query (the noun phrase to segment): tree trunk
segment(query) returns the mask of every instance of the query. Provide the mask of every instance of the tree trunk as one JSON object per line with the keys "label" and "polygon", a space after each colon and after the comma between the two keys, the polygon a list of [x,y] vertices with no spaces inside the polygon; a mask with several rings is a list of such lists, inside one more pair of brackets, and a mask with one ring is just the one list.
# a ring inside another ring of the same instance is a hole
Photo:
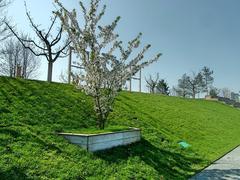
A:
{"label": "tree trunk", "polygon": [[27,79],[27,62],[26,58],[23,58],[22,72],[22,77],[25,79]]}
{"label": "tree trunk", "polygon": [[[98,128],[102,130],[105,128],[105,124],[106,120],[104,119],[102,114],[99,114],[98,117]],[[98,113],[99,113],[99,112],[98,111]]]}
{"label": "tree trunk", "polygon": [[49,61],[48,64],[48,71],[47,80],[48,82],[52,82],[52,74],[53,66],[53,62]]}
{"label": "tree trunk", "polygon": [[[100,95],[97,95],[95,98],[95,104],[96,108],[95,106],[95,111],[97,115],[97,118],[98,124],[97,124],[99,129],[104,129],[105,127],[105,121],[107,121],[103,118],[105,117],[102,111],[100,101]],[[99,91],[98,89],[97,91]],[[98,92],[97,94],[99,94]]]}
{"label": "tree trunk", "polygon": [[194,100],[196,98],[196,94],[197,93],[193,92],[193,96],[192,96]]}
{"label": "tree trunk", "polygon": [[98,122],[100,123],[99,128],[100,129],[102,130],[105,129],[105,121],[102,117],[101,120]]}
{"label": "tree trunk", "polygon": [[196,97],[195,87],[193,87],[192,92],[193,90],[192,94],[193,92],[192,96],[194,100]]}

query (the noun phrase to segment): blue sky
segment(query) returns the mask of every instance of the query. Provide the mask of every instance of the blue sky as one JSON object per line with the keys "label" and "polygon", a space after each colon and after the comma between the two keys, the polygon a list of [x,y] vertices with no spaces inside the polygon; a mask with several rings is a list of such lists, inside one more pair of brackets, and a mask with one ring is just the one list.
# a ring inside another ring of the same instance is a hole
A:
{"label": "blue sky", "polygon": [[[240,90],[240,28],[240,0],[141,0],[110,0],[112,1],[103,0],[102,2],[107,5],[107,10],[104,18],[103,23],[110,23],[119,14],[122,18],[117,29],[121,39],[125,42],[135,37],[139,32],[143,32],[143,44],[151,43],[152,49],[147,53],[146,57],[151,57],[159,52],[164,53],[160,61],[148,67],[143,70],[143,79],[149,75],[159,73],[161,78],[166,79],[170,86],[176,85],[178,80],[182,74],[200,70],[203,66],[207,66],[214,70],[215,81],[214,85],[219,88],[227,87],[236,92]],[[49,19],[51,12],[54,8],[51,0],[42,0],[40,1],[26,0],[28,7],[35,22],[45,27],[49,25]],[[8,13],[12,20],[17,26],[18,31],[28,33],[33,36],[31,29],[25,15],[24,0],[15,0],[9,8]],[[65,72],[67,69],[67,59],[59,59],[54,66],[54,80],[58,82],[61,71]],[[42,58],[39,78],[45,80],[47,75],[46,72],[47,64],[45,59]],[[61,0],[69,8],[74,8],[78,7],[78,0]],[[85,4],[90,1],[84,0]],[[146,90],[145,86],[143,83],[143,89]]]}

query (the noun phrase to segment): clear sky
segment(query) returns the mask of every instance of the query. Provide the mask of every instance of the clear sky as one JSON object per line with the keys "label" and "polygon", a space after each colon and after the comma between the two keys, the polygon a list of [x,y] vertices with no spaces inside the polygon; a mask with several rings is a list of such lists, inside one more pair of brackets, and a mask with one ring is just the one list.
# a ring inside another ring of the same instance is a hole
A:
{"label": "clear sky", "polygon": [[[103,0],[102,2],[107,5],[107,10],[103,22],[110,23],[119,14],[122,18],[118,26],[117,30],[122,40],[125,42],[135,37],[139,32],[143,32],[143,44],[149,43],[153,46],[147,55],[148,58],[159,52],[164,53],[160,61],[148,67],[143,70],[143,79],[149,75],[159,73],[161,78],[166,79],[170,86],[176,85],[179,78],[185,73],[190,73],[193,71],[199,71],[203,66],[207,66],[214,70],[215,81],[214,85],[219,88],[227,87],[236,92],[240,91],[240,9],[240,0],[109,0]],[[49,19],[51,12],[54,8],[51,0],[26,0],[28,7],[35,22],[42,25],[43,28],[49,26]],[[24,0],[15,0],[9,8],[8,13],[19,32],[32,33],[25,15]],[[59,59],[54,66],[54,80],[58,82],[61,71],[66,72],[67,68],[67,59]],[[47,76],[46,72],[47,64],[45,59],[42,59],[39,78],[45,80]],[[74,8],[78,7],[78,0],[61,0],[69,8]],[[90,1],[84,0],[85,4]],[[143,87],[144,91],[147,88]]]}

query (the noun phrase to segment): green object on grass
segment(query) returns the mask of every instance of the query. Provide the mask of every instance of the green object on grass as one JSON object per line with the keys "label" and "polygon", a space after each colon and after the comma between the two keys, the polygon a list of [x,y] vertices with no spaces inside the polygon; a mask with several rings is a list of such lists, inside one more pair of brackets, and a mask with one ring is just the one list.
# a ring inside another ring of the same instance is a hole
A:
{"label": "green object on grass", "polygon": [[184,141],[180,141],[178,144],[183,148],[185,149],[191,146],[191,145]]}

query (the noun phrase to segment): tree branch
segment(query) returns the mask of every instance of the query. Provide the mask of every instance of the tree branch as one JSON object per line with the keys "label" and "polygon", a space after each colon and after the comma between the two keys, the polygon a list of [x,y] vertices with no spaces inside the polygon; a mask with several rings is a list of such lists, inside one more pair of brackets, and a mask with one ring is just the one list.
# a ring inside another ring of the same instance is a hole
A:
{"label": "tree branch", "polygon": [[22,40],[13,30],[10,25],[6,22],[5,23],[10,30],[14,35],[20,42],[24,47],[24,48],[28,49],[36,56],[47,56],[47,54],[45,53],[37,53],[29,46],[25,45],[25,44]]}
{"label": "tree branch", "polygon": [[63,48],[59,50],[56,54],[55,59],[54,57],[53,62],[55,62],[56,61],[59,56],[60,58],[60,54],[63,53],[64,49],[68,47],[69,46],[71,42],[69,42],[64,45],[66,46],[63,46]]}
{"label": "tree branch", "polygon": [[47,39],[49,35],[51,30],[53,27],[57,18],[57,16],[56,14],[49,29],[45,37],[45,39]]}
{"label": "tree branch", "polygon": [[53,46],[57,44],[61,39],[62,35],[62,29],[63,31],[62,25],[55,39],[51,42],[51,46]]}

